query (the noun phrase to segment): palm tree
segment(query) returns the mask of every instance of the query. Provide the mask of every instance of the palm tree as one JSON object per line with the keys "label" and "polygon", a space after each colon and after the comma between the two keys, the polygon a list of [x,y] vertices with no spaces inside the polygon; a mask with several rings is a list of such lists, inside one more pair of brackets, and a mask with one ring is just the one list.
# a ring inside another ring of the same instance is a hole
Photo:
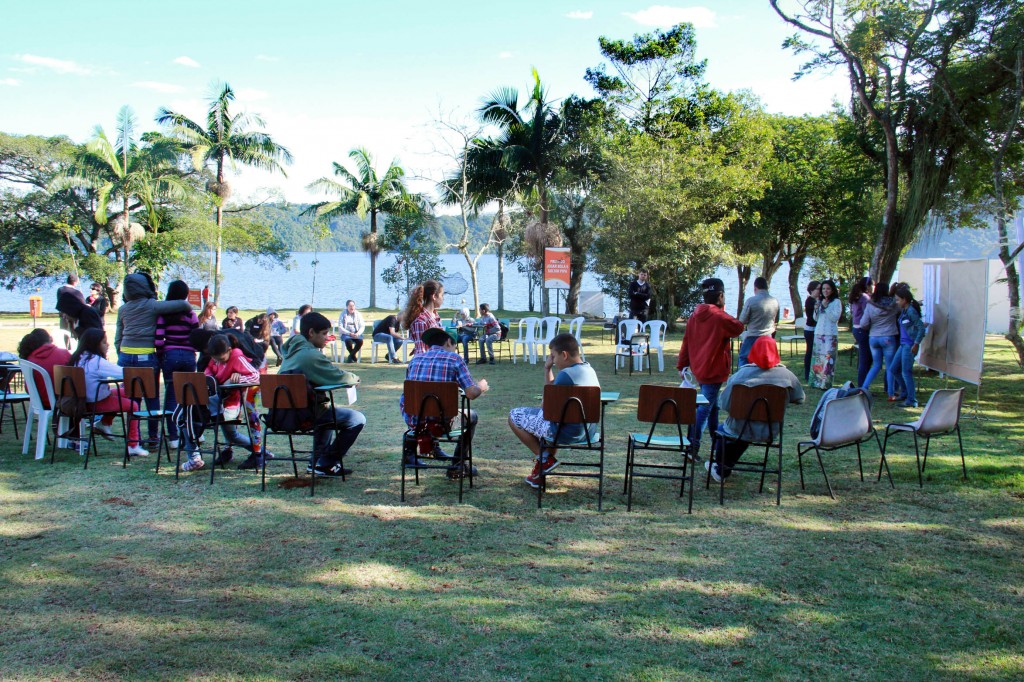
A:
{"label": "palm tree", "polygon": [[335,195],[338,199],[315,204],[307,210],[321,220],[327,221],[338,216],[356,214],[361,220],[370,215],[370,231],[362,236],[363,249],[368,252],[371,260],[370,307],[376,307],[376,260],[379,252],[377,218],[379,214],[401,214],[416,208],[416,200],[408,191],[404,183],[405,172],[395,159],[381,177],[377,174],[372,154],[364,148],[353,148],[347,156],[355,162],[356,170],[354,174],[337,162],[333,163],[333,173],[339,180],[323,177],[308,185],[308,190]]}
{"label": "palm tree", "polygon": [[223,207],[231,193],[231,187],[225,176],[225,164],[230,163],[234,169],[238,164],[272,172],[279,171],[286,176],[281,163],[292,163],[292,155],[286,148],[278,144],[265,132],[251,130],[252,126],[264,127],[265,123],[259,115],[244,113],[231,114],[230,107],[235,98],[233,90],[226,82],[210,102],[205,128],[182,114],[161,107],[157,112],[156,122],[170,127],[170,134],[186,146],[191,155],[194,167],[199,170],[212,163],[216,178],[207,183],[207,190],[215,196],[217,237],[215,256],[214,301],[219,302],[219,286],[221,278],[221,258],[223,242]]}

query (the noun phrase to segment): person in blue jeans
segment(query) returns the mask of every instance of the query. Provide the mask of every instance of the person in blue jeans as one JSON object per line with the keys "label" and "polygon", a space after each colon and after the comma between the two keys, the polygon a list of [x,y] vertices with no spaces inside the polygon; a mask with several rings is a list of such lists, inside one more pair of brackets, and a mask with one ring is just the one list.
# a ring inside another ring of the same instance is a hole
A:
{"label": "person in blue jeans", "polygon": [[927,329],[922,319],[920,305],[913,297],[910,287],[901,283],[895,290],[895,299],[901,311],[899,319],[900,339],[900,347],[895,356],[889,377],[890,401],[903,400],[903,407],[917,407],[916,389],[912,370],[919,345],[927,333]]}
{"label": "person in blue jeans", "polygon": [[899,332],[897,322],[900,310],[892,297],[888,282],[878,282],[860,318],[861,330],[867,337],[867,344],[871,354],[872,362],[859,387],[869,390],[871,384],[878,374],[882,374],[886,394],[889,395],[889,386],[888,369],[892,366],[893,360],[899,346]]}

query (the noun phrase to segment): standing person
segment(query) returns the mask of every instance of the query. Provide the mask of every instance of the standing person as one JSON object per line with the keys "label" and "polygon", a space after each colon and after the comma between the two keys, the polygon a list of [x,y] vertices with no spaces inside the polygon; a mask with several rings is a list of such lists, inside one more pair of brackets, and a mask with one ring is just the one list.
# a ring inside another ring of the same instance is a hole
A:
{"label": "standing person", "polygon": [[[781,361],[776,344],[770,337],[762,336],[757,338],[749,354],[752,363],[741,366],[729,380],[719,397],[719,407],[729,415],[733,388],[739,383],[749,386],[772,385],[788,389],[789,403],[798,404],[804,402],[805,394],[799,380]],[[727,416],[722,430],[750,440],[726,439],[723,455],[724,470],[719,468],[718,462],[705,462],[705,468],[709,470],[712,478],[717,482],[729,476],[731,471],[746,450],[750,442],[763,442],[776,438],[782,425],[781,422],[763,422],[740,420]]]}
{"label": "standing person", "polygon": [[306,314],[313,311],[313,306],[309,304],[303,304],[297,311],[297,312],[293,319],[291,330],[291,336],[300,335],[300,326],[301,318]]}
{"label": "standing person", "polygon": [[235,306],[231,306],[226,309],[226,316],[223,320],[221,325],[222,329],[233,329],[240,332],[244,331],[244,326],[243,321],[238,317],[239,309]]}
{"label": "standing person", "polygon": [[872,363],[872,355],[869,343],[869,333],[862,328],[862,319],[874,289],[874,281],[866,276],[859,279],[851,289],[849,297],[851,316],[852,332],[858,347],[858,359],[857,386],[863,385]]}
{"label": "standing person", "polygon": [[895,299],[900,311],[898,323],[900,336],[900,345],[889,372],[889,401],[894,402],[903,399],[902,407],[917,407],[916,388],[913,376],[913,367],[920,343],[926,335],[927,329],[922,317],[920,303],[914,299],[911,289],[907,284],[901,282],[895,291]]}
{"label": "standing person", "polygon": [[[85,399],[88,407],[95,412],[110,411],[92,426],[96,432],[108,438],[113,435],[110,428],[115,416],[112,412],[133,413],[138,410],[138,405],[132,400],[128,398],[121,385],[111,386],[107,380],[114,378],[123,380],[123,368],[109,362],[106,358],[109,347],[105,331],[93,328],[85,331],[79,340],[77,348],[70,360],[72,365],[84,368],[85,380]],[[149,452],[140,445],[139,419],[134,417],[129,420],[128,437],[128,454],[135,457],[148,456]]]}
{"label": "standing person", "polygon": [[762,336],[774,336],[779,315],[779,302],[768,292],[768,283],[765,278],[759,276],[754,281],[754,295],[746,300],[738,319],[747,326],[739,352],[739,366],[746,365],[750,351],[755,341]]}
{"label": "standing person", "polygon": [[[464,360],[468,365],[469,361],[468,349],[469,343],[476,340],[477,332],[474,328],[475,322],[474,318],[469,314],[469,309],[464,307],[454,315],[453,321],[457,334],[457,343],[462,346]],[[479,357],[484,358],[483,353]]]}
{"label": "standing person", "polygon": [[868,344],[872,359],[872,363],[860,386],[867,390],[878,374],[882,373],[885,392],[889,396],[889,385],[888,370],[892,365],[899,346],[899,335],[898,320],[900,309],[889,292],[890,288],[888,282],[879,282],[875,288],[861,318],[861,329],[868,335]]}
{"label": "standing person", "polygon": [[71,335],[78,339],[88,329],[104,330],[104,322],[96,309],[86,304],[80,294],[76,296],[69,293],[62,293],[58,301],[57,309],[65,319],[71,323]]}
{"label": "standing person", "polygon": [[350,299],[346,303],[345,311],[339,320],[338,328],[348,354],[345,359],[346,363],[357,363],[357,355],[364,343],[363,336],[365,328],[365,322],[354,301]]}
{"label": "standing person", "polygon": [[712,436],[718,430],[719,422],[718,396],[721,386],[729,377],[731,366],[730,340],[740,335],[744,329],[744,324],[724,310],[725,303],[724,282],[717,278],[704,279],[701,286],[704,303],[699,304],[688,320],[677,362],[677,369],[682,374],[684,368],[689,367],[700,386],[700,391],[709,404],[697,407],[692,438],[694,456],[699,457],[700,443],[705,425]]}
{"label": "standing person", "polygon": [[204,306],[210,301],[210,293],[208,285],[204,283],[203,287],[201,291],[201,296],[202,302]]}
{"label": "standing person", "polygon": [[[164,381],[164,410],[168,413],[167,424],[168,446],[173,449],[177,449],[179,445],[179,435],[176,421],[171,415],[177,406],[173,381],[174,372],[196,372],[196,354],[189,341],[189,336],[200,324],[194,311],[190,309],[187,313],[181,313],[157,316],[154,339],[154,345]],[[168,284],[166,301],[187,301],[189,290],[188,285],[179,279]]]}
{"label": "standing person", "polygon": [[102,319],[108,310],[109,304],[104,294],[104,288],[102,283],[98,282],[93,282],[90,288],[90,294],[86,299],[86,304],[95,309]]}
{"label": "standing person", "polygon": [[[538,488],[543,474],[549,473],[559,465],[556,455],[557,447],[541,448],[541,439],[552,440],[558,432],[559,442],[570,443],[584,437],[587,431],[594,437],[599,427],[597,423],[588,424],[585,431],[584,424],[566,424],[558,431],[558,425],[543,419],[543,408],[520,407],[511,410],[508,422],[511,429],[520,441],[529,448],[535,457],[535,464],[532,471],[524,481],[533,488]],[[560,333],[554,337],[549,345],[549,355],[544,365],[545,385],[601,386],[596,373],[590,364],[582,360],[579,343],[571,333]]]}
{"label": "standing person", "polygon": [[[36,328],[23,337],[18,346],[17,351],[19,358],[27,360],[39,366],[50,376],[51,386],[54,382],[54,367],[58,365],[70,365],[72,354],[68,350],[55,346],[49,332],[41,328]],[[35,375],[36,387],[45,410],[51,407],[43,378]]]}
{"label": "standing person", "polygon": [[[285,358],[279,373],[295,373],[304,375],[311,387],[334,385],[354,385],[359,383],[359,377],[355,374],[338,370],[322,352],[332,328],[331,321],[321,314],[310,312],[302,316],[299,333],[290,337],[283,348]],[[332,477],[351,474],[351,470],[343,469],[343,458],[355,442],[366,423],[364,415],[352,409],[335,407],[332,415],[325,393],[317,393],[319,401],[316,407],[316,424],[320,426],[334,425],[335,431],[325,428],[317,428],[314,437],[314,452],[316,456],[314,475]]]}
{"label": "standing person", "polygon": [[373,341],[386,344],[388,348],[386,360],[393,364],[399,364],[402,362],[397,358],[396,349],[396,344],[400,345],[404,343],[404,339],[399,332],[399,321],[397,315],[388,315],[377,323],[372,332]]}
{"label": "standing person", "polygon": [[435,280],[427,280],[413,289],[401,317],[402,326],[409,330],[410,338],[414,344],[414,353],[425,352],[426,347],[422,340],[422,333],[429,328],[442,326],[440,317],[436,311],[443,303],[444,291],[443,285]]}
{"label": "standing person", "polygon": [[[481,317],[476,321],[476,326],[480,328],[479,347],[479,358],[476,364],[483,364],[487,362],[492,365],[496,364],[494,359],[493,342],[499,340],[501,336],[501,330],[500,323],[490,311],[488,303],[480,304]],[[485,361],[485,344],[489,359]]]}
{"label": "standing person", "polygon": [[[155,345],[155,332],[157,317],[161,315],[185,314],[192,310],[187,300],[157,301],[155,285],[147,273],[132,273],[124,278],[124,303],[119,307],[114,341],[118,356],[118,364],[122,367],[148,367],[159,369]],[[149,419],[147,431],[150,443],[157,444],[157,420]],[[159,409],[160,401],[158,396],[146,401],[148,411],[155,412]]]}
{"label": "standing person", "polygon": [[212,301],[207,301],[204,305],[202,310],[198,317],[198,323],[201,328],[213,331],[217,331],[222,327],[216,318],[216,304]]}
{"label": "standing person", "polygon": [[638,272],[635,280],[629,284],[627,291],[627,295],[629,302],[629,318],[636,319],[643,323],[647,322],[649,309],[651,300],[651,286],[648,280],[649,274],[648,270],[641,268]]}
{"label": "standing person", "polygon": [[[455,339],[443,329],[431,328],[424,332],[423,339],[428,351],[414,356],[407,369],[405,380],[456,382],[470,400],[475,400],[490,389],[486,380],[475,381],[470,374],[466,362],[459,356]],[[453,467],[462,464],[462,448],[470,449],[478,417],[476,410],[470,409],[467,415],[468,425],[462,442],[455,449]],[[436,444],[430,430],[425,430],[419,438],[419,454],[426,455],[432,452],[440,459],[449,459]],[[408,428],[417,427],[419,405],[409,406],[412,414],[405,412],[404,393],[399,400],[400,410]],[[465,469],[449,470],[448,477],[456,480],[464,475]],[[407,464],[418,464],[415,453],[406,452]],[[451,427],[450,423],[442,428],[442,432]],[[459,416],[453,414],[452,423]]]}
{"label": "standing person", "polygon": [[[66,280],[66,284],[60,287],[57,292],[57,297],[58,307],[61,297],[66,294],[73,296],[84,304],[85,298],[79,288],[80,281],[77,274],[71,273]],[[75,321],[65,316],[65,313],[60,313],[59,324],[60,329],[73,332],[75,325]]]}
{"label": "standing person", "polygon": [[809,383],[814,343],[814,336],[816,325],[815,313],[817,304],[817,300],[820,294],[820,281],[812,280],[807,287],[808,296],[804,302],[804,334],[805,344],[804,367],[804,379],[805,383]]}
{"label": "standing person", "polygon": [[830,389],[833,383],[838,343],[838,322],[842,314],[843,306],[835,282],[831,280],[822,281],[820,294],[816,306],[816,323],[811,385],[822,390]]}
{"label": "standing person", "polygon": [[277,357],[276,365],[281,366],[283,359],[282,347],[283,341],[283,337],[288,331],[288,327],[279,317],[276,311],[272,308],[268,308],[267,313],[267,317],[270,328],[270,346]]}

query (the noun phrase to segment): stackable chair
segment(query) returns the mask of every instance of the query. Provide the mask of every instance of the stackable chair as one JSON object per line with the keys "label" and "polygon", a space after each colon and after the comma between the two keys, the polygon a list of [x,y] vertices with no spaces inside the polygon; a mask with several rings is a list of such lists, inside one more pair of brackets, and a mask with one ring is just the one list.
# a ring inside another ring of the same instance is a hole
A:
{"label": "stackable chair", "polygon": [[[711,461],[717,462],[720,472],[724,470],[724,447],[726,442],[741,440],[747,441],[751,447],[764,447],[764,457],[761,463],[739,460],[732,468],[731,472],[752,472],[761,474],[759,493],[763,493],[764,482],[767,474],[773,474],[777,480],[776,504],[781,505],[783,434],[785,411],[788,400],[787,388],[768,384],[753,386],[738,384],[732,387],[729,416],[745,423],[739,434],[734,434],[724,430],[724,424],[717,430]],[[750,422],[779,422],[778,436],[764,441],[748,440]],[[772,449],[777,449],[777,464],[773,467],[768,467],[769,454]],[[724,477],[720,483],[720,504],[724,504]],[[706,489],[710,484],[710,467],[706,479]]]}
{"label": "stackable chair", "polygon": [[528,357],[531,364],[535,364],[537,359],[538,328],[542,319],[535,317],[528,317],[520,320],[518,327],[518,337],[512,341],[512,357],[514,365],[518,356],[518,349],[522,346],[524,363]]}
{"label": "stackable chair", "polygon": [[580,347],[580,354],[582,359],[585,360],[585,354],[583,350],[582,329],[585,319],[584,317],[580,316],[571,320],[569,324],[569,333],[573,335],[576,339]]}
{"label": "stackable chair", "polygon": [[23,413],[23,420],[27,422],[28,418],[26,406],[30,399],[29,395],[23,390],[19,390],[19,384],[23,378],[22,370],[19,365],[3,365],[0,369],[0,433],[2,433],[3,420],[9,410],[16,440],[19,438],[16,407],[20,405]]}
{"label": "stackable chair", "polygon": [[[27,360],[21,359],[19,363],[29,398],[29,410],[26,416],[22,454],[28,454],[32,433],[33,419],[37,419],[35,459],[39,460],[44,458],[50,426],[56,406],[53,384],[49,375],[43,368]],[[67,417],[61,417],[59,427],[61,433],[67,431]],[[41,378],[44,387],[45,403],[43,399],[44,395],[39,392],[36,380],[37,376]],[[43,404],[49,404],[51,408],[46,408]]]}
{"label": "stackable chair", "polygon": [[[89,408],[86,393],[86,383],[84,369],[80,367],[54,366],[55,399],[59,400],[66,397],[85,404],[79,425],[79,439],[83,438],[87,426],[89,431],[85,452],[84,469],[88,468],[90,453],[97,457],[96,432],[92,425],[97,418],[110,415],[120,419],[121,425],[121,433],[112,432],[111,436],[123,439],[123,458],[122,465],[125,469],[129,459],[128,450],[127,425],[123,413],[119,410],[99,412]],[[54,461],[57,440],[69,438],[70,428],[65,432],[59,433],[51,449],[51,465]],[[97,394],[93,396],[93,403],[98,402],[98,385]]]}
{"label": "stackable chair", "polygon": [[[404,385],[404,395],[403,408],[406,414],[417,416],[417,425],[404,431],[401,464],[401,501],[405,502],[406,470],[413,470],[415,484],[419,485],[419,470],[439,469],[448,472],[465,469],[466,474],[459,476],[459,503],[463,501],[464,481],[468,477],[470,488],[473,488],[473,477],[472,444],[465,438],[469,425],[469,401],[463,393],[461,399],[458,384],[452,381],[439,382],[405,380]],[[418,440],[421,435],[429,431],[437,441],[457,445],[462,461],[450,460],[434,460],[438,463],[419,464]],[[411,465],[407,461],[407,453],[415,457],[417,463]]]}
{"label": "stackable chair", "polygon": [[806,319],[802,317],[796,319],[794,323],[794,329],[796,333],[789,335],[782,336],[777,338],[779,344],[787,342],[789,343],[789,356],[795,355],[794,346],[797,342],[804,341],[803,328]]}
{"label": "stackable chair", "polygon": [[626,319],[619,322],[619,341],[615,348],[613,360],[614,371],[616,375],[621,361],[628,363],[630,376],[633,372],[635,364],[637,371],[642,371],[644,359],[647,359],[649,375],[653,372],[650,363],[650,335],[640,332],[644,324],[634,319]]}
{"label": "stackable chair", "polygon": [[562,322],[560,318],[556,316],[548,316],[541,318],[539,329],[539,335],[536,341],[536,355],[543,357],[547,355],[547,348],[551,342],[558,333]]}
{"label": "stackable chair", "polygon": [[166,420],[172,413],[162,409],[151,411],[146,408],[147,399],[160,398],[159,370],[152,367],[124,367],[124,384],[126,396],[139,404],[140,409],[133,411],[132,416],[140,420],[140,439],[142,431],[142,424],[151,419],[159,419],[157,452],[156,453],[157,469],[162,455],[166,456],[168,463],[171,461],[168,440],[166,436]]}
{"label": "stackable chair", "polygon": [[889,478],[890,484],[894,486],[878,433],[872,425],[870,407],[867,396],[859,393],[826,402],[823,408],[821,423],[817,437],[797,444],[797,451],[801,485],[801,489],[805,489],[802,457],[814,449],[831,498],[835,499],[834,491],[827,477],[821,456],[822,451],[829,452],[851,446],[856,446],[860,479],[864,480],[861,452],[861,445],[874,439],[878,446],[881,456],[879,471],[879,481],[883,464]]}
{"label": "stackable chair", "polygon": [[650,351],[654,351],[657,353],[659,365],[659,372],[664,372],[664,348],[667,331],[667,322],[659,320],[653,320],[644,324],[643,331],[649,334],[649,342],[647,360],[650,364]]}
{"label": "stackable chair", "polygon": [[[267,374],[260,377],[262,404],[268,411],[261,416],[266,426],[264,437],[264,450],[266,450],[270,435],[286,435],[288,438],[290,457],[275,456],[274,461],[292,462],[295,477],[299,478],[298,462],[307,462],[311,470],[316,465],[316,455],[312,444],[309,450],[297,450],[294,441],[295,436],[314,437],[318,429],[329,429],[336,426],[329,421],[317,426],[315,420],[315,405],[309,401],[311,391],[305,376],[301,374]],[[268,458],[264,457],[262,469],[262,489],[266,490],[266,467]],[[316,475],[312,473],[310,491],[311,496],[315,495]],[[346,480],[343,472],[342,481]]]}
{"label": "stackable chair", "polygon": [[[923,473],[926,468],[930,439],[956,432],[962,464],[963,477],[966,481],[967,475],[962,440],[959,423],[961,413],[964,389],[939,389],[932,394],[920,417],[915,421],[907,423],[891,423],[887,425],[882,450],[882,459],[884,463],[889,436],[901,432],[909,432],[913,434],[919,484],[923,488]],[[924,459],[922,460],[918,444],[919,436],[925,439]]]}
{"label": "stackable chair", "polygon": [[[173,372],[173,385],[176,401],[181,410],[204,412],[207,417],[205,427],[209,424],[208,411],[210,391],[206,375],[201,372]],[[176,452],[175,477],[177,482],[180,476],[181,466],[181,456],[185,441],[185,433],[179,433],[179,445]],[[193,439],[193,448],[202,454],[201,446],[197,437]],[[216,448],[214,448],[210,466],[215,466]],[[159,473],[160,458],[158,455],[156,469]],[[191,425],[187,423],[183,429],[190,429]]]}
{"label": "stackable chair", "polygon": [[[543,495],[546,491],[546,479],[554,476],[598,479],[598,510],[602,509],[604,474],[604,407],[600,398],[600,388],[595,386],[549,385],[544,386],[543,401],[543,418],[556,425],[554,437],[540,439],[541,449],[558,450],[559,469],[545,474],[541,469],[537,491],[537,507],[541,508]],[[559,442],[563,427],[578,423],[584,427],[583,437],[568,443]],[[599,455],[597,461],[568,461],[561,458],[565,451],[584,451],[595,452]],[[590,424],[599,423],[597,433],[591,431]],[[591,469],[596,469],[597,473],[590,473]]]}
{"label": "stackable chair", "polygon": [[[666,479],[680,481],[680,499],[686,490],[686,482],[690,481],[689,492],[688,513],[692,513],[694,475],[693,471],[691,443],[684,434],[695,421],[697,393],[695,389],[641,384],[637,410],[637,421],[651,424],[648,433],[632,432],[628,434],[624,492],[627,496],[627,511],[631,511],[634,477]],[[663,456],[653,463],[637,462],[637,453],[668,452],[679,456],[676,462],[666,463]],[[668,433],[655,434],[659,425],[666,425]]]}

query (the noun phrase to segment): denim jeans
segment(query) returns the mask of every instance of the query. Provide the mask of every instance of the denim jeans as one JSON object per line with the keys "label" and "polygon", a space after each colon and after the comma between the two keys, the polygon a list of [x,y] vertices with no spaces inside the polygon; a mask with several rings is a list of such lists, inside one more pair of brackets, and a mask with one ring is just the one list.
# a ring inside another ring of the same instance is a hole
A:
{"label": "denim jeans", "polygon": [[697,407],[691,438],[694,453],[698,455],[703,431],[706,423],[709,431],[713,438],[719,427],[719,414],[718,397],[722,383],[714,384],[700,384],[700,393],[708,400],[709,405],[701,405]]}
{"label": "denim jeans", "polygon": [[865,383],[865,379],[873,363],[873,356],[870,348],[869,333],[859,328],[853,328],[852,332],[858,347],[858,365],[856,385],[861,386]]}
{"label": "denim jeans", "polygon": [[469,343],[476,340],[476,335],[472,333],[464,333],[460,332],[457,339],[457,343],[462,345],[464,361],[469,362]]}
{"label": "denim jeans", "polygon": [[887,396],[891,385],[889,377],[889,369],[893,365],[893,360],[898,348],[898,341],[892,335],[869,337],[868,343],[872,357],[872,364],[864,380],[861,384],[862,388],[869,389],[872,382],[882,370],[884,361],[885,371],[883,375]]}
{"label": "denim jeans", "polygon": [[895,355],[894,361],[889,373],[890,390],[892,395],[903,395],[905,404],[917,406],[916,389],[912,372],[915,359],[911,344],[901,344]]}
{"label": "denim jeans", "polygon": [[[122,367],[145,367],[159,369],[160,364],[155,353],[147,354],[129,354],[118,351],[118,365]],[[155,441],[158,437],[158,419],[148,419],[147,428],[148,440]],[[160,400],[158,396],[146,400],[146,407],[148,411],[154,412],[160,409]]]}
{"label": "denim jeans", "polygon": [[335,407],[332,416],[331,407],[324,411],[317,419],[316,423],[318,427],[314,437],[314,451],[317,456],[317,464],[328,468],[341,459],[353,445],[366,422],[365,416],[360,412],[345,408]]}
{"label": "denim jeans", "polygon": [[493,343],[500,339],[500,333],[498,334],[483,335],[479,340],[480,358],[483,361],[485,349],[485,343],[488,355],[491,360],[494,360]]}
{"label": "denim jeans", "polygon": [[387,344],[388,352],[387,358],[390,360],[397,357],[394,343],[395,339],[391,334],[383,333],[379,333],[372,336],[374,342]]}
{"label": "denim jeans", "polygon": [[173,372],[196,372],[196,356],[195,352],[183,349],[171,349],[160,355],[160,362],[165,387],[164,402],[164,409],[169,413],[167,419],[167,437],[171,440],[178,440],[178,430],[172,414],[177,405],[174,392],[173,377]]}

